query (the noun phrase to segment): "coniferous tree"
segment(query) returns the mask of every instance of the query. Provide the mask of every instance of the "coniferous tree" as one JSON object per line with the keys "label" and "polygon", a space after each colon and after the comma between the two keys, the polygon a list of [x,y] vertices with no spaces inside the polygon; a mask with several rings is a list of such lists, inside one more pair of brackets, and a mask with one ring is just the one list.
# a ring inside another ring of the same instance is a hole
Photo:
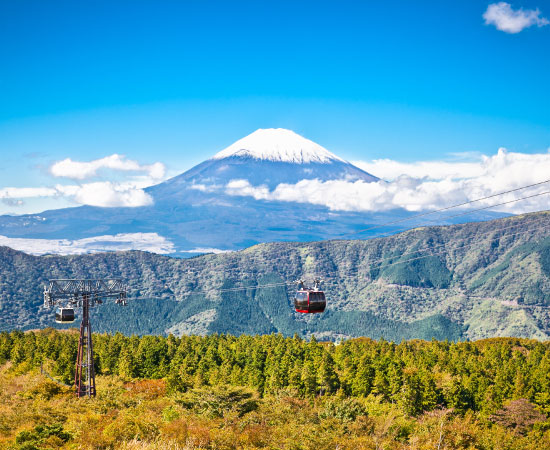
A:
{"label": "coniferous tree", "polygon": [[331,356],[327,353],[323,354],[323,358],[317,374],[317,384],[322,394],[331,394],[335,392],[339,387],[339,380],[334,368],[334,362]]}
{"label": "coniferous tree", "polygon": [[305,395],[310,396],[315,395],[317,391],[317,375],[313,361],[309,360],[304,363],[302,370],[301,379],[301,383],[303,387],[303,391]]}
{"label": "coniferous tree", "polygon": [[415,416],[422,412],[422,397],[421,384],[416,373],[406,374],[403,377],[403,381],[400,392],[397,397],[397,402],[401,409],[407,414],[411,416]]}
{"label": "coniferous tree", "polygon": [[141,372],[138,365],[139,364],[130,348],[126,347],[123,347],[120,356],[118,364],[118,374],[125,378],[134,378],[138,377]]}
{"label": "coniferous tree", "polygon": [[[373,387],[375,375],[374,374],[375,372],[371,364],[371,361],[367,354],[361,358],[351,384],[351,389],[352,395],[357,396],[367,396],[371,391]],[[382,390],[386,391],[386,387]]]}

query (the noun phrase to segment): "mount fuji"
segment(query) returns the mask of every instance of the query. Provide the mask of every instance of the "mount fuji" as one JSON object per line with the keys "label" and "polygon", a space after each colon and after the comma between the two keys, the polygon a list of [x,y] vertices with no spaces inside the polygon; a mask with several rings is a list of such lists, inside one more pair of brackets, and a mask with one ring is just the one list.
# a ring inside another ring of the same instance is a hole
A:
{"label": "mount fuji", "polygon": [[246,180],[250,186],[263,186],[271,190],[283,183],[294,184],[302,180],[311,180],[316,179],[320,181],[339,180],[374,182],[379,181],[378,178],[360,169],[335,155],[319,145],[289,130],[283,129],[259,129],[184,173],[169,180],[146,190],[157,202],[178,197],[187,189],[205,192],[228,192],[224,189],[233,182]]}
{"label": "mount fuji", "polygon": [[[342,180],[377,184],[384,182],[330,152],[321,146],[289,130],[281,129],[259,129],[182,174],[144,190],[153,199],[150,206],[118,208],[86,206],[46,211],[39,214],[16,216],[0,216],[0,244],[36,254],[51,253],[84,253],[111,250],[138,249],[179,256],[190,256],[201,253],[238,250],[261,242],[284,241],[309,241],[341,238],[364,228],[411,215],[408,211],[396,209],[380,213],[336,211],[300,200],[284,201],[269,195],[276,189],[308,180],[323,182]],[[489,213],[469,220],[477,220],[496,217]],[[382,230],[390,233],[399,229],[395,227]],[[363,238],[370,235],[356,235]]]}

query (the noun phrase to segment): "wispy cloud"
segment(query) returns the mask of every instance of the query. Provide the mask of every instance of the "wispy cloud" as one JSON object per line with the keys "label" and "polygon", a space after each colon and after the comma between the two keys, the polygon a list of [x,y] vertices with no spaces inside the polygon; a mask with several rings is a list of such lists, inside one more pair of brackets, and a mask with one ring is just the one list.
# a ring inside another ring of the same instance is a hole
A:
{"label": "wispy cloud", "polygon": [[75,161],[69,158],[54,163],[50,168],[50,172],[53,176],[81,180],[95,177],[101,169],[108,169],[118,171],[145,173],[151,178],[158,180],[163,178],[165,174],[165,165],[159,162],[149,165],[141,165],[135,161],[127,159],[124,155],[114,154],[103,158],[85,162],[79,161]]}
{"label": "wispy cloud", "polygon": [[541,16],[541,12],[537,9],[533,10],[529,9],[525,10],[521,8],[516,10],[512,8],[511,4],[504,2],[497,2],[489,5],[483,16],[487,25],[493,25],[499,30],[512,34],[518,33],[525,29],[534,25],[540,27],[550,24],[549,20]]}
{"label": "wispy cloud", "polygon": [[169,254],[175,252],[175,247],[173,243],[164,237],[154,233],[124,233],[126,234],[107,235],[91,237],[77,240],[59,239],[41,239],[11,238],[4,236],[0,236],[0,245],[9,247],[30,254],[38,255],[49,254],[57,254],[62,255],[92,253],[110,251],[139,250],[162,254]]}
{"label": "wispy cloud", "polygon": [[20,207],[24,205],[25,203],[23,200],[7,198],[2,198],[2,203],[3,203],[8,206],[15,207]]}
{"label": "wispy cloud", "polygon": [[[233,180],[225,186],[225,194],[237,196],[250,196],[260,200],[308,203],[325,206],[334,211],[358,211],[373,212],[401,208],[411,211],[435,209],[476,199],[530,184],[550,178],[550,153],[534,154],[513,153],[501,148],[495,156],[483,156],[478,162],[420,162],[408,164],[385,159],[368,162],[355,162],[356,165],[389,181],[384,181],[369,183],[362,181],[333,180],[324,182],[319,180],[302,180],[295,184],[280,184],[272,191],[266,186],[253,186],[246,180]],[[546,195],[496,208],[500,211],[515,213],[548,209],[550,204],[550,195]],[[527,195],[524,190],[476,204],[480,207],[515,199]],[[529,195],[550,190],[550,183],[528,190]]]}
{"label": "wispy cloud", "polygon": [[482,175],[485,169],[482,164],[477,162],[443,161],[422,161],[410,163],[406,163],[388,159],[379,159],[368,162],[362,161],[353,161],[354,165],[385,180],[393,180],[400,176],[405,175],[415,178],[440,179],[447,178],[464,178],[466,173],[468,177],[474,177]]}

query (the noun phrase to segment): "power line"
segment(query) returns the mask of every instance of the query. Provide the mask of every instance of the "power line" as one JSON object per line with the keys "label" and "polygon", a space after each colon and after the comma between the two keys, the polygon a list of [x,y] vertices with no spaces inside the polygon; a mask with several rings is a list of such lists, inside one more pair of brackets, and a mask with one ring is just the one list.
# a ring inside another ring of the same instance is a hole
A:
{"label": "power line", "polygon": [[72,388],[73,386],[67,384],[55,379],[45,371],[43,367],[43,363],[41,361],[40,368],[41,374],[42,374],[54,382],[60,385],[65,387]]}
{"label": "power line", "polygon": [[[447,217],[448,218],[452,218],[462,216],[474,212],[491,208],[497,206],[513,203],[538,196],[550,194],[549,190],[544,192],[535,194],[508,201],[485,207],[473,210]],[[254,287],[241,287],[203,291],[197,291],[184,295],[187,296],[197,293],[228,292],[234,291],[245,290],[259,289],[263,287],[261,284]],[[396,262],[391,264],[392,265],[405,263],[428,257],[433,255],[429,255],[423,257],[415,258],[408,260]],[[283,285],[295,284],[288,281],[287,283],[264,285],[266,287],[273,287]],[[500,194],[496,194],[488,197],[487,198],[495,197],[496,195],[500,195],[516,191],[523,188],[518,188],[513,190],[504,192]],[[550,180],[534,184],[525,187],[530,187],[549,182]],[[447,210],[454,207],[447,207],[442,210]],[[479,199],[469,202],[470,203],[481,200],[483,199]],[[446,253],[444,251],[436,254]],[[389,264],[384,266],[389,266]]]}
{"label": "power line", "polygon": [[[473,213],[478,211],[485,210],[496,207],[496,206],[500,206],[531,198],[540,196],[550,194],[550,191],[545,191],[545,192],[534,194],[529,196],[521,197],[521,198],[504,202],[468,211],[458,214],[450,216],[444,217],[444,219],[449,219],[458,217]],[[434,220],[431,220],[427,222],[434,222]]]}
{"label": "power line", "polygon": [[[392,263],[380,265],[374,268],[389,267],[394,265],[403,264],[426,258],[437,255],[448,253],[449,250],[455,250],[461,248],[466,248],[468,245],[461,245],[463,246],[451,247],[450,249],[446,249],[442,251],[433,253],[429,255],[422,256],[409,259],[402,261],[397,261]],[[505,236],[512,236],[516,235],[523,234],[523,232],[520,232]],[[534,231],[538,229],[547,228],[545,227],[541,227],[529,230],[524,231]],[[479,246],[473,245],[471,247],[477,248]],[[428,249],[424,250],[427,251]]]}

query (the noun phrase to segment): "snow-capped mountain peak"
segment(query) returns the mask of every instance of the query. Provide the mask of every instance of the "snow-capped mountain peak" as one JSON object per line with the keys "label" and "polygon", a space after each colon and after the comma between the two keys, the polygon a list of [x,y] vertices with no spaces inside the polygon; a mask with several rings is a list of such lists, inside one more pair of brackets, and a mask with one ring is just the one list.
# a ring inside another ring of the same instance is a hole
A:
{"label": "snow-capped mountain peak", "polygon": [[221,159],[231,157],[247,157],[262,160],[297,163],[327,163],[333,161],[345,162],[345,161],[314,142],[301,136],[290,130],[279,128],[275,129],[259,129],[247,136],[237,141],[228,147],[216,154],[212,159]]}

